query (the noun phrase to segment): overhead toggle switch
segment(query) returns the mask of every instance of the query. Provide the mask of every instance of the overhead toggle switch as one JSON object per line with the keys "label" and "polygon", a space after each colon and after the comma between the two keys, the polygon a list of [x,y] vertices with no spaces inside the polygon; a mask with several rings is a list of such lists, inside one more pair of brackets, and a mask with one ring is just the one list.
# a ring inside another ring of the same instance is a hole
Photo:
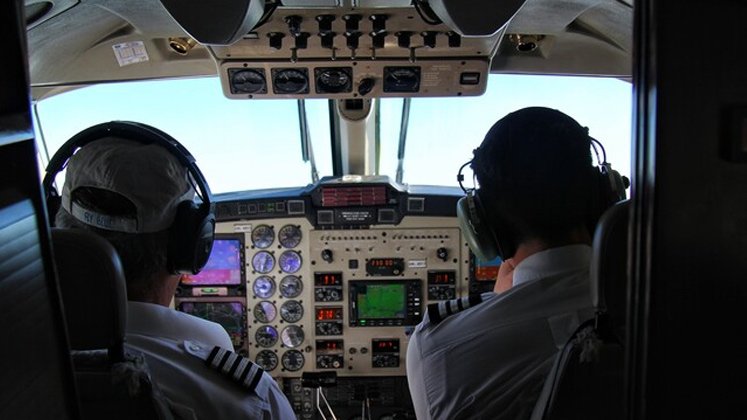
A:
{"label": "overhead toggle switch", "polygon": [[386,39],[387,33],[386,31],[383,31],[379,32],[372,32],[369,34],[372,40],[372,47],[375,48],[384,48]]}
{"label": "overhead toggle switch", "polygon": [[333,15],[326,14],[324,15],[318,15],[315,19],[317,20],[319,28],[319,34],[330,32],[332,31],[332,22],[337,18]]}
{"label": "overhead toggle switch", "polygon": [[398,42],[398,46],[402,48],[409,48],[412,34],[412,32],[405,31],[401,31],[401,32],[394,33],[397,38]]}
{"label": "overhead toggle switch", "polygon": [[269,39],[269,47],[275,50],[280,50],[282,47],[282,41],[285,35],[283,33],[277,32],[272,32],[267,34],[267,35]]}
{"label": "overhead toggle switch", "polygon": [[337,33],[333,32],[328,32],[326,33],[320,33],[319,35],[321,39],[321,44],[323,48],[330,49],[334,48],[334,39]]}
{"label": "overhead toggle switch", "polygon": [[308,39],[310,36],[310,34],[306,32],[302,32],[295,36],[295,48],[298,49],[306,49],[308,46]]}
{"label": "overhead toggle switch", "polygon": [[346,22],[346,32],[351,32],[359,30],[359,23],[362,19],[362,15],[353,14],[345,15],[341,18]]}
{"label": "overhead toggle switch", "polygon": [[361,37],[362,33],[357,31],[353,31],[351,32],[345,32],[344,35],[347,41],[346,44],[351,50],[354,50],[358,48],[359,44],[359,38]]}
{"label": "overhead toggle switch", "polygon": [[372,14],[369,18],[372,22],[373,32],[377,33],[386,31],[386,22],[389,16],[382,14]]}
{"label": "overhead toggle switch", "polygon": [[438,34],[438,32],[432,31],[425,31],[421,33],[423,40],[423,42],[424,46],[430,48],[435,48],[436,46],[436,38]]}
{"label": "overhead toggle switch", "polygon": [[285,17],[284,21],[288,24],[289,33],[295,37],[297,36],[302,32],[300,27],[303,20],[302,16],[293,15]]}

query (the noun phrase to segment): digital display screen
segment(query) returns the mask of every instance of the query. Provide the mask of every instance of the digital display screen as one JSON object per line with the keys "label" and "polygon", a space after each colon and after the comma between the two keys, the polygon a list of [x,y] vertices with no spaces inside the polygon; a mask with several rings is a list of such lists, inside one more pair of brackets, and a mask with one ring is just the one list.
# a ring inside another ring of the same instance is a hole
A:
{"label": "digital display screen", "polygon": [[474,268],[474,274],[475,280],[480,281],[494,281],[496,280],[499,268],[502,262],[502,258],[497,257],[493,260],[486,262],[481,260],[477,257],[475,257]]}
{"label": "digital display screen", "polygon": [[342,307],[333,307],[329,308],[325,307],[316,307],[316,321],[338,320],[342,319]]}
{"label": "digital display screen", "polygon": [[315,273],[315,286],[335,286],[342,285],[342,273]]}
{"label": "digital display screen", "polygon": [[406,288],[404,284],[400,283],[382,283],[380,284],[369,284],[359,289],[356,299],[358,318],[363,319],[404,319],[406,316]]}
{"label": "digital display screen", "polygon": [[179,306],[180,311],[220,324],[227,332],[233,341],[234,345],[238,345],[244,332],[244,315],[245,311],[243,303],[238,302],[182,302]]}
{"label": "digital display screen", "polygon": [[212,250],[206,265],[200,273],[196,275],[185,275],[182,279],[182,284],[190,286],[218,285],[239,285],[242,283],[241,272],[241,256],[242,248],[241,241],[237,239],[215,239]]}
{"label": "digital display screen", "polygon": [[456,275],[454,271],[428,271],[428,284],[437,285],[451,285],[455,284],[455,275]]}
{"label": "digital display screen", "polygon": [[374,339],[372,342],[372,348],[374,353],[389,352],[399,352],[400,344],[398,339]]}
{"label": "digital display screen", "polygon": [[316,351],[343,351],[343,340],[316,340]]}

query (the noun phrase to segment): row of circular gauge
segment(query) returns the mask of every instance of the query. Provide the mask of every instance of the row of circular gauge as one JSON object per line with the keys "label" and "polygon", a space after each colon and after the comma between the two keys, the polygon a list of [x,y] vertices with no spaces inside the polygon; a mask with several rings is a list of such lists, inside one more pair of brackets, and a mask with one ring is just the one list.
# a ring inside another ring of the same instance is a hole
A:
{"label": "row of circular gauge", "polygon": [[[282,297],[287,298],[297,298],[302,292],[303,288],[303,284],[300,278],[294,275],[287,275],[279,282],[279,291]],[[267,299],[274,295],[276,288],[275,280],[269,276],[264,275],[256,278],[253,283],[252,290],[255,296],[262,299]]]}
{"label": "row of circular gauge", "polygon": [[[269,247],[274,243],[275,237],[275,233],[273,227],[266,225],[259,225],[252,230],[251,239],[253,246],[260,249],[265,249]],[[302,239],[302,232],[299,226],[295,225],[284,225],[278,232],[278,240],[281,246],[287,248],[294,248],[298,246]]]}
{"label": "row of circular gauge", "polygon": [[[303,366],[305,361],[304,354],[297,350],[289,350],[283,353],[281,360],[283,368],[288,371],[297,371],[304,367]],[[262,350],[256,356],[255,361],[264,371],[271,371],[277,368],[278,364],[278,357],[276,353],[270,350]]]}
{"label": "row of circular gauge", "polygon": [[[296,273],[302,267],[302,259],[299,252],[290,250],[286,250],[279,255],[277,262],[277,264],[281,271],[287,273]],[[258,251],[252,258],[252,269],[257,273],[266,274],[272,271],[275,267],[276,263],[275,258],[273,253],[269,251]]]}
{"label": "row of circular gauge", "polygon": [[[275,305],[269,301],[261,301],[255,305],[253,311],[256,321],[263,323],[271,323],[277,318],[278,311]],[[290,323],[298,322],[303,316],[304,311],[302,306],[298,301],[290,300],[283,303],[280,308],[280,315],[283,321]]]}

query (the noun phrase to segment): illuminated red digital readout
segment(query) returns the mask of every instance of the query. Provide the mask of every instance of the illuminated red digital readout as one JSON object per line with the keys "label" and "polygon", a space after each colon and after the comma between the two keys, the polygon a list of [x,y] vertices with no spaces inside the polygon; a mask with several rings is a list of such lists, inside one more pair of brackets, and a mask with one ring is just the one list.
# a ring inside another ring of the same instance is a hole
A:
{"label": "illuminated red digital readout", "polygon": [[451,275],[448,273],[436,273],[433,278],[433,283],[440,284],[445,284],[449,283],[451,279]]}
{"label": "illuminated red digital readout", "polygon": [[342,312],[341,308],[316,308],[316,320],[320,321],[333,320],[338,320],[342,318]]}
{"label": "illuminated red digital readout", "polygon": [[398,261],[399,260],[391,259],[385,259],[381,258],[383,259],[371,259],[369,263],[371,267],[393,267]]}
{"label": "illuminated red digital readout", "polygon": [[341,340],[316,340],[316,351],[334,351],[343,349],[343,345]]}
{"label": "illuminated red digital readout", "polygon": [[315,285],[320,286],[325,286],[342,285],[342,273],[315,273]]}
{"label": "illuminated red digital readout", "polygon": [[399,340],[379,340],[377,341],[373,341],[373,345],[374,351],[381,352],[395,352],[399,351]]}

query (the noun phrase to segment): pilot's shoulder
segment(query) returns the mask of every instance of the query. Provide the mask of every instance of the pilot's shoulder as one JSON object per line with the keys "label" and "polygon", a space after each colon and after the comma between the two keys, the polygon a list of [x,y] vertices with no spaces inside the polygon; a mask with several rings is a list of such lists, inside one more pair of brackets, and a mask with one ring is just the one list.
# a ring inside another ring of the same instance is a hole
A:
{"label": "pilot's shoulder", "polygon": [[221,347],[205,345],[199,342],[191,341],[183,341],[184,350],[191,355],[204,361],[205,365],[218,373],[221,379],[234,386],[243,388],[246,392],[257,395],[260,399],[267,400],[271,385],[275,383],[259,366],[249,359],[239,354]]}
{"label": "pilot's shoulder", "polygon": [[445,301],[429,304],[427,307],[427,315],[423,323],[430,325],[436,325],[440,323],[444,320],[450,317],[463,312],[480,304],[484,301],[485,296],[480,294],[472,294],[472,295]]}

